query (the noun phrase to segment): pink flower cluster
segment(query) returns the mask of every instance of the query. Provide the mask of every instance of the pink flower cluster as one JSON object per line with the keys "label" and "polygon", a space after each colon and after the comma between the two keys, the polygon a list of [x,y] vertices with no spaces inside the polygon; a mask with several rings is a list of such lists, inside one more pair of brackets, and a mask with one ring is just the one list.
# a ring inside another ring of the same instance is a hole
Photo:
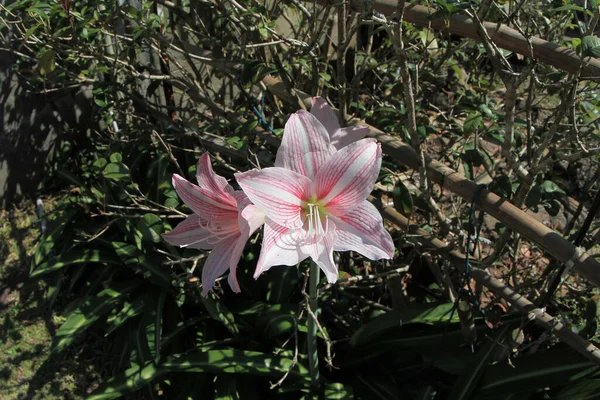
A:
{"label": "pink flower cluster", "polygon": [[240,292],[236,276],[236,268],[245,245],[250,236],[264,224],[262,247],[254,278],[276,265],[295,265],[310,257],[326,275],[328,282],[333,283],[338,279],[338,269],[333,260],[333,251],[355,251],[372,260],[393,258],[394,246],[390,234],[385,230],[380,212],[366,199],[372,190],[380,170],[382,155],[380,145],[373,139],[363,139],[368,131],[365,127],[341,128],[333,111],[321,97],[314,97],[311,113],[302,110],[292,115],[285,126],[282,142],[276,156],[275,167],[249,171],[234,175],[242,191],[234,191],[227,181],[213,172],[208,154],[201,155],[197,171],[198,186],[177,175],[173,175],[173,184],[178,194],[194,213],[163,237],[169,244],[211,251],[202,271],[203,296],[208,293],[219,276],[229,270],[229,283],[233,291]]}

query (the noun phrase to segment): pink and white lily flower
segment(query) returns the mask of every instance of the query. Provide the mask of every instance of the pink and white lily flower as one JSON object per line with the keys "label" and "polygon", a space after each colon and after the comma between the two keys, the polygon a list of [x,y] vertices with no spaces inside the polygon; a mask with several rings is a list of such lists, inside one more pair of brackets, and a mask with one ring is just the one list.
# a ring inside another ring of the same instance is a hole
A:
{"label": "pink and white lily flower", "polygon": [[264,223],[264,215],[248,198],[242,191],[234,191],[224,178],[215,174],[211,165],[209,156],[206,152],[200,158],[197,170],[197,180],[199,185],[195,185],[177,174],[173,174],[172,183],[178,195],[194,212],[170,232],[161,236],[169,243],[182,247],[187,247],[206,250],[212,250],[205,263],[202,272],[202,295],[205,296],[213,287],[217,277],[229,270],[228,282],[234,292],[241,292],[236,277],[236,268],[248,238]]}
{"label": "pink and white lily flower", "polygon": [[337,149],[344,147],[365,137],[368,133],[369,129],[365,127],[353,126],[341,128],[336,115],[333,110],[324,99],[318,96],[312,97],[312,106],[310,112],[312,114],[323,124],[329,135],[331,144]]}
{"label": "pink and white lily flower", "polygon": [[283,139],[276,158],[276,167],[236,174],[236,179],[249,198],[266,216],[262,248],[254,278],[275,265],[294,265],[309,257],[322,269],[331,284],[338,279],[338,270],[333,259],[333,251],[344,251],[353,250],[372,260],[393,258],[394,246],[390,234],[385,230],[381,216],[375,207],[366,199],[372,190],[380,169],[382,155],[380,145],[373,139],[364,139],[350,144],[337,150],[331,143],[328,132],[315,116],[303,110],[291,116],[285,127]]}

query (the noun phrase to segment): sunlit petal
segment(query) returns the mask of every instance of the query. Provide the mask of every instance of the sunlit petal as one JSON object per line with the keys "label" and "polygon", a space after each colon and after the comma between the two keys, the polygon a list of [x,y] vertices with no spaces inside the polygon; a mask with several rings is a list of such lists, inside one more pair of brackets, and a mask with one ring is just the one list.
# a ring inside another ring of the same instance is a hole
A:
{"label": "sunlit petal", "polygon": [[358,142],[353,143],[343,148],[331,156],[315,178],[316,192],[317,197],[330,213],[336,210],[346,210],[362,203],[372,190],[378,175],[381,163],[381,150],[379,144],[373,139],[364,139]]}
{"label": "sunlit petal", "polygon": [[277,224],[266,218],[264,228],[262,247],[256,270],[254,276],[255,279],[273,266],[280,265],[292,266],[299,263],[308,257],[308,254],[303,253],[299,244],[301,240],[300,236],[303,232],[299,229],[293,230]]}
{"label": "sunlit petal", "polygon": [[291,170],[307,177],[312,178],[329,156],[335,152],[335,148],[330,143],[330,139],[326,129],[314,115],[302,110],[291,116],[285,126],[283,138],[276,157],[275,166],[285,168]]}
{"label": "sunlit petal", "polygon": [[338,269],[333,259],[334,246],[337,239],[337,234],[335,225],[329,222],[327,232],[324,236],[316,237],[310,239],[302,245],[302,251],[309,254],[311,258],[319,267],[324,273],[329,283],[335,283],[338,278]]}
{"label": "sunlit petal", "polygon": [[382,218],[378,210],[369,201],[364,201],[361,205],[342,215],[336,216],[330,215],[337,228],[337,239],[334,245],[334,251],[355,251],[372,260],[387,259],[392,259],[394,252],[394,244],[390,235],[384,227]]}
{"label": "sunlit petal", "polygon": [[306,177],[287,169],[274,167],[261,170],[253,170],[236,175],[236,179],[250,200],[268,217],[276,223],[291,228],[302,227],[301,211],[305,201],[309,196],[310,190],[310,180]]}

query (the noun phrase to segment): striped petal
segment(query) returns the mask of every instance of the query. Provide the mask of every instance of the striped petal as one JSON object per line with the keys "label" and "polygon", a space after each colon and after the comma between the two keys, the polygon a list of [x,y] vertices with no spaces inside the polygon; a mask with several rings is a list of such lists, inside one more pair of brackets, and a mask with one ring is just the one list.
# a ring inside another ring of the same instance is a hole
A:
{"label": "striped petal", "polygon": [[315,116],[303,110],[301,110],[295,114],[291,115],[285,126],[284,133],[281,145],[278,150],[275,163],[276,167],[286,168],[312,179],[321,166],[325,163],[329,156],[335,152],[335,148],[330,143],[329,136],[326,129]]}
{"label": "striped petal", "polygon": [[[230,272],[228,277],[228,281],[230,286],[234,292],[239,293],[240,289],[236,275],[238,263],[247,242],[254,232],[264,224],[264,213],[249,201],[249,199],[240,191],[236,191],[235,194],[238,199],[238,207],[240,211],[239,216],[240,236],[231,252],[230,267]],[[237,194],[241,194],[245,199],[241,198]]]}
{"label": "striped petal", "polygon": [[301,248],[302,252],[308,254],[324,273],[329,283],[335,283],[338,278],[338,269],[333,259],[334,246],[338,237],[335,224],[333,222],[329,222],[327,232],[324,236],[316,236],[310,239],[308,243],[305,239]]}
{"label": "striped petal", "polygon": [[209,243],[213,234],[199,225],[201,221],[199,216],[195,214],[192,214],[179,224],[173,230],[166,234],[162,234],[162,238],[170,244],[181,247],[188,247],[198,249],[211,249],[214,244]]}
{"label": "striped petal", "polygon": [[174,174],[172,180],[173,185],[178,195],[196,214],[216,220],[231,218],[237,218],[237,207],[234,199],[228,194],[229,198],[225,197],[221,197],[207,189],[193,184],[177,174]]}
{"label": "striped petal", "polygon": [[321,122],[326,129],[330,137],[337,131],[341,128],[337,117],[333,110],[325,100],[318,96],[312,97],[312,106],[310,112],[313,115]]}
{"label": "striped petal", "polygon": [[302,227],[302,210],[310,192],[310,181],[307,177],[283,168],[272,167],[261,170],[253,170],[235,175],[240,186],[251,201],[268,217],[277,224],[290,228]]}
{"label": "striped petal", "polygon": [[329,213],[340,214],[361,204],[367,197],[372,190],[380,169],[382,155],[380,145],[373,139],[364,139],[344,147],[333,155],[322,168],[315,178],[315,185],[317,198],[325,207]]}
{"label": "striped petal", "polygon": [[331,135],[331,144],[338,150],[350,144],[358,141],[362,139],[369,133],[369,129],[365,127],[355,126],[343,128],[339,129]]}
{"label": "striped petal", "polygon": [[232,196],[234,191],[225,178],[215,174],[212,168],[209,155],[208,153],[204,153],[200,158],[198,163],[196,175],[198,184],[200,187],[206,191],[206,195],[217,200],[221,203],[232,206],[236,205],[235,201]]}
{"label": "striped petal", "polygon": [[369,201],[364,201],[361,205],[342,215],[337,216],[331,215],[328,217],[336,224],[338,237],[334,245],[334,251],[355,251],[372,260],[387,259],[392,259],[394,252],[394,244],[390,235],[384,227],[382,218],[378,210]]}
{"label": "striped petal", "polygon": [[308,257],[308,254],[303,253],[300,246],[302,231],[298,229],[294,230],[277,224],[267,218],[265,218],[264,235],[261,251],[254,276],[255,280],[264,272],[268,270],[273,266],[281,265],[292,266],[299,263]]}
{"label": "striped petal", "polygon": [[239,234],[219,242],[214,246],[203,267],[202,274],[202,290],[201,295],[204,296],[212,289],[217,278],[226,272],[230,268],[231,260],[231,252],[239,238]]}

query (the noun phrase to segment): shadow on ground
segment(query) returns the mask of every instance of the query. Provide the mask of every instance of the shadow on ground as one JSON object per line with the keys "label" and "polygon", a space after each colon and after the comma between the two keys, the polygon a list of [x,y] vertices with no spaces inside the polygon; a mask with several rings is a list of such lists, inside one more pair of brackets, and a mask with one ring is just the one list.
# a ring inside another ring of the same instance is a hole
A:
{"label": "shadow on ground", "polygon": [[[83,398],[98,386],[102,376],[110,375],[109,366],[110,344],[101,337],[94,337],[92,333],[58,355],[48,357],[54,333],[64,318],[57,316],[48,308],[47,293],[48,287],[57,282],[28,281],[27,277],[30,264],[39,232],[34,204],[24,202],[18,207],[13,206],[10,211],[0,211],[0,398],[4,400],[21,399],[78,399]],[[67,303],[69,299],[58,299],[58,303]],[[46,199],[46,204],[52,204],[51,200]]]}

